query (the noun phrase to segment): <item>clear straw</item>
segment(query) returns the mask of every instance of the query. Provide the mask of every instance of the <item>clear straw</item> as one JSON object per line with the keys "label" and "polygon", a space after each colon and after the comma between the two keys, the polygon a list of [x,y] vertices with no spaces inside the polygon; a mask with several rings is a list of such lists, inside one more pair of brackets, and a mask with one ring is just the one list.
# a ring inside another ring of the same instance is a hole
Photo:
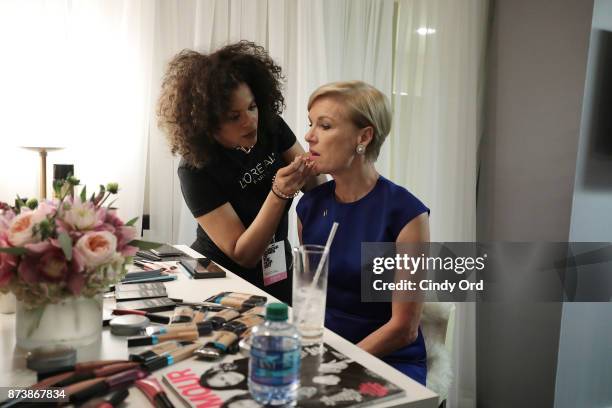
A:
{"label": "clear straw", "polygon": [[316,286],[322,272],[325,263],[330,251],[330,248],[337,230],[339,223],[334,221],[329,235],[322,255],[320,259],[314,276],[311,284],[306,292],[306,296],[302,310],[302,312],[298,319],[298,324],[303,322],[304,315],[314,295]]}

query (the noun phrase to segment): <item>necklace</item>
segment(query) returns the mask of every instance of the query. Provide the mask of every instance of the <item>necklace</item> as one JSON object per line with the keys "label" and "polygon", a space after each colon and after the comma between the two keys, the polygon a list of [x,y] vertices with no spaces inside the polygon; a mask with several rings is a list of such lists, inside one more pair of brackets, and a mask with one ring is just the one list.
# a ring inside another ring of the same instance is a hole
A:
{"label": "necklace", "polygon": [[237,146],[236,145],[235,149],[241,151],[246,154],[250,154],[250,153],[253,149],[256,146],[254,145],[253,145],[249,147]]}

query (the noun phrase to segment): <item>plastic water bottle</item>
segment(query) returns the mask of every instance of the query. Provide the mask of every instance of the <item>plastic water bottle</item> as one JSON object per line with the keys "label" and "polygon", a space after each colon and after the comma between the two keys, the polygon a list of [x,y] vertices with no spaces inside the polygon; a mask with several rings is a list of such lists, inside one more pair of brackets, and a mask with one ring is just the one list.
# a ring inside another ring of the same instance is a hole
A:
{"label": "plastic water bottle", "polygon": [[297,392],[299,387],[301,352],[299,334],[295,326],[288,322],[288,306],[283,303],[270,303],[266,309],[266,321],[262,324],[253,328],[251,336],[251,352],[249,364],[249,379],[248,384],[249,390],[254,399],[262,405],[277,406],[294,405],[297,399]]}

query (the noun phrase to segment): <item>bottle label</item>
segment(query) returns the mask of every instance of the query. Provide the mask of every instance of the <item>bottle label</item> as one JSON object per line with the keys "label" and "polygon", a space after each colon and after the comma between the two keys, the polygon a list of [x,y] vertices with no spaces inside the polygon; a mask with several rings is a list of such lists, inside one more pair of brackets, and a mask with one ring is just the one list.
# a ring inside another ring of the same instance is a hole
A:
{"label": "bottle label", "polygon": [[251,380],[261,385],[274,386],[283,386],[290,385],[299,380],[300,362],[300,354],[299,349],[283,351],[271,350],[267,350],[252,347],[251,351],[250,366]]}

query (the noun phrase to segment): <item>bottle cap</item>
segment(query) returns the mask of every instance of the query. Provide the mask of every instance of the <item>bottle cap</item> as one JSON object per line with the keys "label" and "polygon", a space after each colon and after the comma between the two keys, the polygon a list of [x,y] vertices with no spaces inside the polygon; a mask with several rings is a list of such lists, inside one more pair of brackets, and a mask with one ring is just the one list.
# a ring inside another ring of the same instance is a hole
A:
{"label": "bottle cap", "polygon": [[266,320],[273,321],[286,321],[288,318],[288,306],[284,303],[270,303],[266,309]]}

